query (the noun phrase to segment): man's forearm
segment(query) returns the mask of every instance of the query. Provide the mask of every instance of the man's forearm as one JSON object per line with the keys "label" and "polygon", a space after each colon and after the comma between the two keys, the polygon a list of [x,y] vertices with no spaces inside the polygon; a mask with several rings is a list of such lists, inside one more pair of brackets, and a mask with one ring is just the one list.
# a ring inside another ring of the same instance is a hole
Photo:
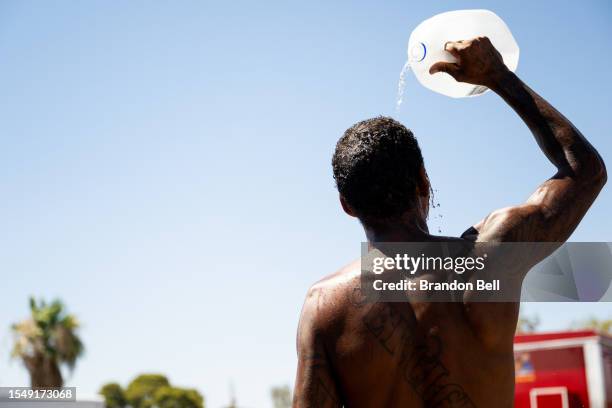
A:
{"label": "man's forearm", "polygon": [[571,177],[605,177],[605,167],[602,159],[594,148],[573,124],[544,99],[526,85],[513,73],[508,71],[495,80],[490,88],[500,96],[515,110],[531,130],[542,150],[559,171]]}

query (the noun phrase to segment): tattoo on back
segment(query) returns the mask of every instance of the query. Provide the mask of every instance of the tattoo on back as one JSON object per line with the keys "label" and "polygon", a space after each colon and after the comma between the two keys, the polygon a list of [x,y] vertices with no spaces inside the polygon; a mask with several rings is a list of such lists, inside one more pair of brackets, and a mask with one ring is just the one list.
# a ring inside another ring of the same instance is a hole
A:
{"label": "tattoo on back", "polygon": [[422,338],[416,334],[416,324],[406,319],[391,303],[376,303],[371,305],[363,318],[363,322],[366,328],[375,338],[388,355],[398,359],[404,379],[421,399],[427,408],[475,408],[474,404],[461,386],[450,381],[450,373],[441,360],[443,345],[441,338],[435,334]]}

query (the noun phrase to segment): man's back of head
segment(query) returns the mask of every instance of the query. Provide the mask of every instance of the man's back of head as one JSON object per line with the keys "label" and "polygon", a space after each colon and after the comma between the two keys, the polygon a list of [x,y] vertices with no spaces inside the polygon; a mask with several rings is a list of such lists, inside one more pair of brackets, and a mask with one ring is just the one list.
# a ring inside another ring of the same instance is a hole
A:
{"label": "man's back of head", "polygon": [[415,209],[422,209],[427,206],[429,194],[429,185],[420,148],[416,139],[411,131],[394,119],[382,116],[358,122],[348,129],[338,141],[332,161],[333,173],[344,209],[349,214],[358,217],[366,226],[398,221],[407,213],[413,213]]}
{"label": "man's back of head", "polygon": [[337,143],[332,163],[336,184],[342,198],[353,213],[363,221],[396,219],[415,207],[418,195],[427,183],[423,166],[423,158],[418,142],[410,130],[396,120],[382,116],[356,123],[347,130]]}

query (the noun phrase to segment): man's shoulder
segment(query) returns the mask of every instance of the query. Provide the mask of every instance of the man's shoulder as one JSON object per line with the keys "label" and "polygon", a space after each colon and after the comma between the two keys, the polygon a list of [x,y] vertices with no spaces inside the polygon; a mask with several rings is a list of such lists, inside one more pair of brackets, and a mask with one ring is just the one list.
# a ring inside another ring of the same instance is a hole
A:
{"label": "man's shoulder", "polygon": [[344,266],[335,272],[328,275],[316,282],[309,288],[309,292],[336,290],[343,287],[348,284],[352,283],[359,280],[361,269],[361,264],[360,259],[357,259],[352,262]]}
{"label": "man's shoulder", "polygon": [[321,329],[336,324],[343,316],[347,306],[350,304],[351,298],[356,288],[359,289],[360,279],[360,260],[358,259],[346,265],[335,272],[324,277],[315,283],[308,289],[304,303],[302,315],[308,315],[311,324]]}

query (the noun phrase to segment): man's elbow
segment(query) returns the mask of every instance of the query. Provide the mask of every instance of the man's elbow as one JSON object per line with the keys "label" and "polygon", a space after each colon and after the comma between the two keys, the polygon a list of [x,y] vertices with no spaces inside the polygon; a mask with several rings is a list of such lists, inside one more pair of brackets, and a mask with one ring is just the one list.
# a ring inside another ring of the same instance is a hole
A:
{"label": "man's elbow", "polygon": [[601,167],[602,167],[601,172],[601,178],[602,186],[606,184],[607,180],[607,171],[606,166],[604,161],[600,157]]}
{"label": "man's elbow", "polygon": [[594,179],[597,184],[598,185],[600,190],[606,184],[607,180],[607,171],[605,163],[599,154],[597,154],[597,158],[598,158],[597,162],[596,171],[595,169]]}
{"label": "man's elbow", "polygon": [[600,155],[595,151],[591,156],[589,160],[585,161],[575,168],[573,172],[575,178],[581,180],[583,185],[587,185],[597,191],[601,190],[607,181],[607,170],[604,162]]}

